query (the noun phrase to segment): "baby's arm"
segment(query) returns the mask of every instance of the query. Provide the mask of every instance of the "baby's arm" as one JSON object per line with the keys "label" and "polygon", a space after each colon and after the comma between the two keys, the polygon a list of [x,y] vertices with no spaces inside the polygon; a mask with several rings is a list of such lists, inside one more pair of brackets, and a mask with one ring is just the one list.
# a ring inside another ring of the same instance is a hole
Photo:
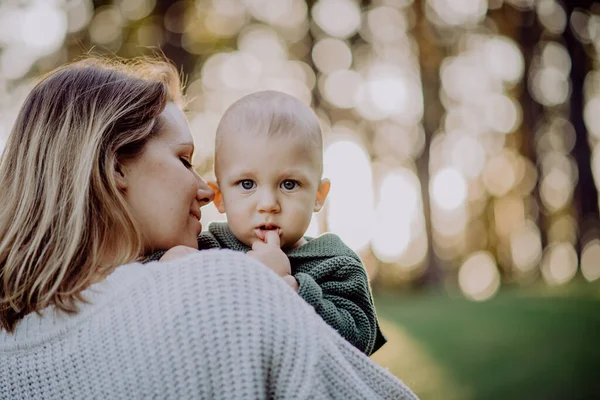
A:
{"label": "baby's arm", "polygon": [[312,305],[320,316],[346,339],[356,347],[368,355],[374,351],[378,335],[385,341],[379,330],[373,303],[371,297],[367,274],[365,269],[360,261],[347,256],[341,256],[328,259],[311,271],[297,273],[295,277],[299,284],[298,294],[307,302]]}
{"label": "baby's arm", "polygon": [[[167,261],[181,257],[193,251],[189,251],[195,249],[184,246],[176,246],[168,250],[162,250],[156,251],[145,258],[141,263],[147,263],[153,261]],[[198,249],[203,250],[222,247],[213,235],[209,232],[201,232],[198,238]],[[189,250],[178,249],[181,247]]]}

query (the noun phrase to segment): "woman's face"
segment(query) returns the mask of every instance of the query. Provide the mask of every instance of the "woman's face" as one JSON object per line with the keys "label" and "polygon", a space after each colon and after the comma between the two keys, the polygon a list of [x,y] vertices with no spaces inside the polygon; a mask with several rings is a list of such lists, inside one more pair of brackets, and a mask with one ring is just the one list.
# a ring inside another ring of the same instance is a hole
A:
{"label": "woman's face", "polygon": [[119,184],[132,211],[137,224],[144,238],[144,251],[165,250],[177,245],[185,245],[197,249],[197,237],[201,230],[200,219],[201,215],[200,208],[211,201],[215,194],[193,169],[191,163],[194,149],[193,140],[184,113],[173,103],[168,103],[161,116],[164,123],[158,134],[147,143],[141,155],[134,159],[123,162],[121,168],[122,176],[118,177]]}

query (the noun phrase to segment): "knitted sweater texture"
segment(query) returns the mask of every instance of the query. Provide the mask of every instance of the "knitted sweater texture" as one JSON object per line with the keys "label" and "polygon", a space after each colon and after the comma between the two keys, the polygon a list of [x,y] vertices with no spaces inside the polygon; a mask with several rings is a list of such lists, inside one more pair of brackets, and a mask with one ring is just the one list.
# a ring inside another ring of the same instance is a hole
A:
{"label": "knitted sweater texture", "polygon": [[40,314],[30,314],[20,321],[14,334],[0,331],[0,399],[190,399],[415,399],[415,395],[400,381],[352,346],[330,327],[276,275],[263,265],[242,254],[223,250],[198,252],[170,262],[123,265],[101,282],[93,285],[82,293],[89,303],[80,304],[78,314],[68,315],[49,307]]}
{"label": "knitted sweater texture", "polygon": [[[317,313],[351,343],[369,356],[387,342],[379,327],[371,294],[367,273],[358,255],[343,243],[337,235],[327,233],[315,238],[305,238],[309,241],[304,245],[286,252],[291,264],[292,273],[299,283],[298,294],[307,302],[314,307]],[[198,239],[199,249],[225,248],[237,251],[247,252],[252,249],[239,241],[233,234],[226,223],[211,223],[208,232],[201,233]]]}
{"label": "knitted sweater texture", "polygon": [[[313,307],[322,318],[352,344],[366,354],[371,355],[387,342],[379,327],[371,294],[367,273],[358,255],[343,243],[337,235],[327,233],[315,238],[305,237],[308,243],[286,252],[291,265],[292,273],[298,282],[299,287],[298,294]],[[230,229],[227,223],[210,223],[208,232],[202,232],[198,237],[198,246],[199,250],[222,248],[246,253],[252,249],[238,240]],[[158,260],[166,252],[162,251],[150,256],[148,260]]]}

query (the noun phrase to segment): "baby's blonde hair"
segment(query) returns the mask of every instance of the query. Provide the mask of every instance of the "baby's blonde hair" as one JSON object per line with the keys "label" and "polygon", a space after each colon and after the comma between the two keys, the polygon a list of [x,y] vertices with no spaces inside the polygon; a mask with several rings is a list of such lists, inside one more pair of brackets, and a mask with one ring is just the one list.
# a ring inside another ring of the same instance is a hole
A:
{"label": "baby's blonde hair", "polygon": [[131,212],[117,186],[114,175],[123,159],[140,156],[148,140],[157,134],[161,113],[169,100],[181,105],[181,88],[177,72],[172,65],[161,60],[138,59],[129,61],[105,60],[91,58],[61,67],[42,78],[26,99],[20,111],[0,160],[0,329],[13,331],[18,321],[31,312],[39,312],[50,304],[65,312],[77,312],[76,300],[82,301],[81,291],[96,279],[109,273],[118,265],[133,261],[141,255],[143,244],[141,233],[137,231]]}
{"label": "baby's blonde hair", "polygon": [[295,97],[278,91],[262,91],[246,95],[232,104],[225,112],[217,128],[215,144],[215,172],[217,173],[219,162],[219,150],[226,138],[239,135],[258,135],[265,134],[271,137],[286,137],[304,140],[306,144],[319,153],[320,168],[322,172],[322,151],[323,147],[322,134],[319,121],[312,109]]}

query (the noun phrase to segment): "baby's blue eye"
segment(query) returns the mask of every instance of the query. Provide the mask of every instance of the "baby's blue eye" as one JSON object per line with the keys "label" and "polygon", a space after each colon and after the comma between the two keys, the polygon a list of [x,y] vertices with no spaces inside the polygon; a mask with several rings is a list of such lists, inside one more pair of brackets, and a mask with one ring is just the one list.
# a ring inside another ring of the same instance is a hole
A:
{"label": "baby's blue eye", "polygon": [[292,190],[296,189],[299,185],[300,184],[296,181],[294,180],[286,180],[282,182],[281,187],[286,190]]}
{"label": "baby's blue eye", "polygon": [[248,180],[243,180],[238,183],[244,190],[250,190],[254,188],[255,188],[255,182],[252,181],[252,180],[246,179]]}

